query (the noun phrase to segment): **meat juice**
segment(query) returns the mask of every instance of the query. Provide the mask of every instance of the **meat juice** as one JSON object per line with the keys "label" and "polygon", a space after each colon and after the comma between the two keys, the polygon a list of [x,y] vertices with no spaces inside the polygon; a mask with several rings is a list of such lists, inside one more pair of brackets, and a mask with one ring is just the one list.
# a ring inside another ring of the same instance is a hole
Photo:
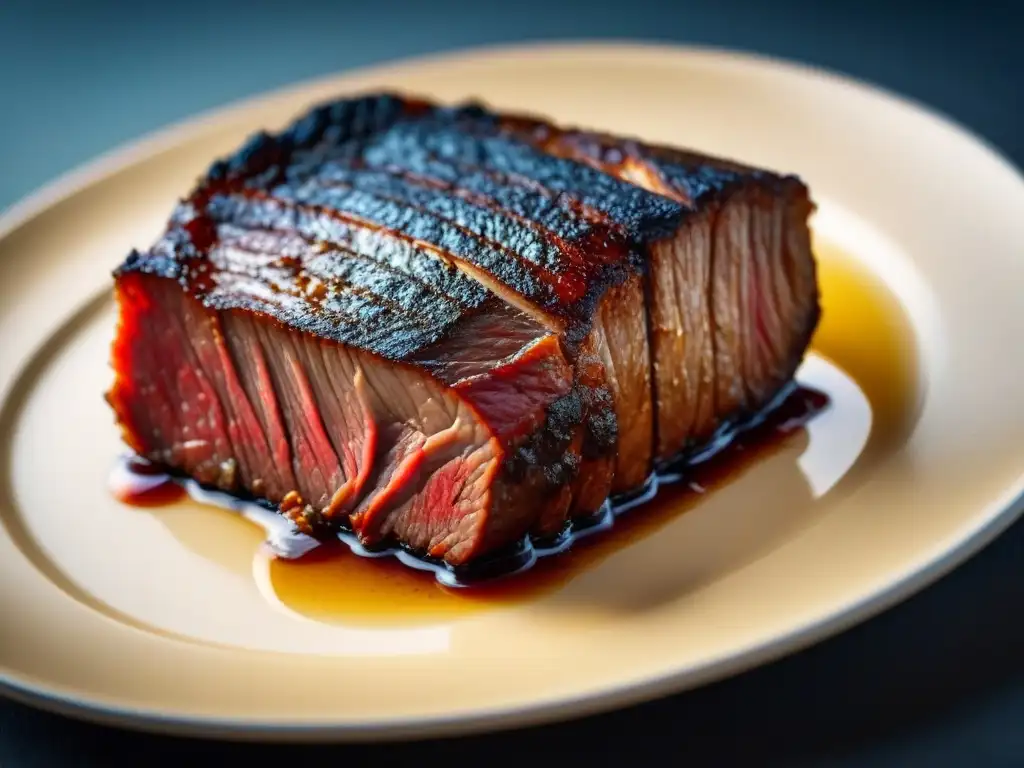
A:
{"label": "meat juice", "polygon": [[120,502],[139,507],[156,507],[180,501],[187,496],[186,488],[176,479],[166,474],[158,467],[142,459],[135,457],[128,457],[116,466],[109,483],[113,494]]}
{"label": "meat juice", "polygon": [[[368,553],[347,533],[335,542],[316,542],[292,531],[289,523],[262,504],[200,489],[194,482],[169,477],[144,461],[132,459],[119,465],[111,482],[118,500],[145,508],[176,502],[187,496],[236,511],[267,530],[270,579],[276,598],[297,613],[327,621],[357,618],[385,620],[388,616],[444,618],[542,596],[626,546],[647,537],[795,439],[812,419],[830,407],[828,392],[794,384],[750,425],[721,435],[713,454],[694,464],[662,468],[638,495],[606,506],[599,515],[559,538],[519,552],[503,553],[473,570],[456,574],[400,550]],[[899,302],[874,275],[832,246],[816,245],[823,314],[810,349],[830,360],[854,379],[869,400],[873,415],[871,442],[899,440],[910,424],[916,391],[916,369],[908,348],[913,339]]]}

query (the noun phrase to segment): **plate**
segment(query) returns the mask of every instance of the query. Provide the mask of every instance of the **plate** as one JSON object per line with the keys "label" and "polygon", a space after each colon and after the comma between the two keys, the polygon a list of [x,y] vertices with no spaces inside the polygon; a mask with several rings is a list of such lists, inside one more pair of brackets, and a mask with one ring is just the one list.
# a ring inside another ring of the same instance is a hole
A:
{"label": "plate", "polygon": [[[776,658],[858,622],[909,595],[978,550],[1017,517],[1024,441],[1024,360],[1015,353],[1024,332],[1019,292],[1024,283],[1024,181],[980,141],[919,106],[829,73],[725,51],[615,44],[573,44],[484,49],[410,61],[308,83],[214,112],[115,153],[59,181],[7,213],[0,223],[0,560],[0,683],[11,696],[64,713],[139,728],[232,737],[355,740],[454,734],[575,717],[690,688]],[[637,509],[627,538],[612,533],[542,589],[478,601],[380,570],[284,567],[262,554],[260,529],[242,516],[191,501],[144,509],[117,503],[108,490],[108,476],[121,448],[102,393],[110,378],[106,350],[113,330],[109,272],[128,250],[156,237],[173,203],[210,161],[260,127],[280,127],[315,100],[378,87],[419,92],[445,101],[479,96],[497,107],[544,113],[562,122],[672,143],[802,175],[819,205],[812,223],[821,272],[824,319],[798,377],[830,394],[832,405],[803,431],[754,456],[707,487],[696,485],[652,511]]]}

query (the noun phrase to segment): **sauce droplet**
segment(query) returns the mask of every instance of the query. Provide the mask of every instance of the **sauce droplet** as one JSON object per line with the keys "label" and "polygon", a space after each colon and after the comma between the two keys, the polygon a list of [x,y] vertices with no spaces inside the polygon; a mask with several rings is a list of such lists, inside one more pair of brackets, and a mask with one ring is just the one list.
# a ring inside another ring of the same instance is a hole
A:
{"label": "sauce droplet", "polygon": [[156,507],[171,504],[186,497],[186,491],[178,481],[158,467],[139,457],[126,457],[116,464],[110,480],[110,486],[113,494],[120,502],[140,507]]}

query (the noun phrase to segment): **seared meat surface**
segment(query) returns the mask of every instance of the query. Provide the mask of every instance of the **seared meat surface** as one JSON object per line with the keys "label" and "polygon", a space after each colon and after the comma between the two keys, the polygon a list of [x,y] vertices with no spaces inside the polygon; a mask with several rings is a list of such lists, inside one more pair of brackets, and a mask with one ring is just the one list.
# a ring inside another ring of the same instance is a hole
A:
{"label": "seared meat surface", "polygon": [[457,567],[528,536],[556,536],[572,519],[593,515],[609,496],[637,491],[658,467],[705,446],[719,430],[760,410],[790,382],[819,318],[818,292],[807,221],[814,204],[799,179],[620,137],[562,128],[529,116],[495,113],[477,104],[443,106],[387,93],[318,105],[278,135],[258,134],[233,156],[217,162],[173,212],[164,235],[145,252],[133,252],[114,273],[121,320],[113,351],[116,380],[107,396],[128,445],[142,456],[211,487],[268,500],[305,532],[319,535],[350,527],[367,547],[397,543]]}

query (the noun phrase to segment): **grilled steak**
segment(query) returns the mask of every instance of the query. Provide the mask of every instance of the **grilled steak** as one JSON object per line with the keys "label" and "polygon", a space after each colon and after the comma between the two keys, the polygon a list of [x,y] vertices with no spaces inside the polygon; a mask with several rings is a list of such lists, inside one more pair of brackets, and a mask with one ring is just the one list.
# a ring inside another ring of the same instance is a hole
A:
{"label": "grilled steak", "polygon": [[349,527],[367,547],[397,543],[453,566],[468,564],[526,536],[555,537],[573,520],[595,514],[610,496],[638,491],[657,468],[701,450],[724,429],[759,412],[790,382],[819,318],[818,292],[807,221],[813,205],[801,180],[699,155],[591,132],[560,128],[530,116],[495,113],[476,103],[444,106],[387,93],[320,104],[277,135],[259,133],[232,157],[218,161],[173,213],[163,236],[145,252],[133,252],[114,273],[121,320],[113,351],[116,380],[107,396],[127,443],[142,456],[211,487],[268,500],[307,534],[324,535]]}

